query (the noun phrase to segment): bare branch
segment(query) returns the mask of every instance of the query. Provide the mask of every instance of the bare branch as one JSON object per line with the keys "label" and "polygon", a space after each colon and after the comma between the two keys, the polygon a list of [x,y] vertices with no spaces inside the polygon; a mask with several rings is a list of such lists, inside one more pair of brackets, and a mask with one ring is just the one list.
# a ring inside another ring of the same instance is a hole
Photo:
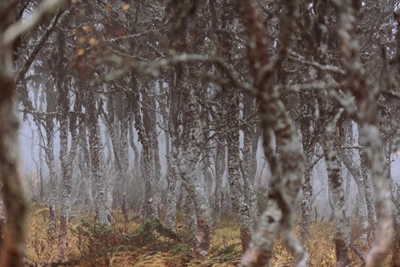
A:
{"label": "bare branch", "polygon": [[27,22],[24,22],[24,20],[22,17],[19,21],[12,25],[6,30],[5,30],[3,39],[0,44],[0,46],[8,46],[12,44],[17,38],[26,33],[38,25],[43,17],[57,9],[65,0],[44,0],[40,8],[35,11]]}

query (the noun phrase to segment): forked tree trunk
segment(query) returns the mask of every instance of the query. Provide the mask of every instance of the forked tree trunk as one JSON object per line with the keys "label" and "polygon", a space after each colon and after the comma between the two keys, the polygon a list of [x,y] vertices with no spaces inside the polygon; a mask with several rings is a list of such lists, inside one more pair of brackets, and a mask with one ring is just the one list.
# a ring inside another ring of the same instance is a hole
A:
{"label": "forked tree trunk", "polygon": [[[356,36],[356,12],[357,4],[352,4],[342,3],[338,1],[339,7],[341,11],[338,32],[340,38],[343,57],[343,63],[347,76],[347,85],[349,89],[355,97],[359,114],[359,143],[363,147],[365,154],[365,158],[369,164],[374,190],[374,195],[377,217],[377,230],[373,245],[366,258],[366,267],[378,266],[382,265],[390,249],[392,243],[393,229],[393,217],[389,179],[387,179],[387,171],[385,167],[385,159],[383,153],[383,146],[379,130],[378,115],[377,92],[380,92],[374,87],[379,85],[369,85],[365,76],[359,56],[359,48]],[[384,69],[383,72],[388,71]]]}
{"label": "forked tree trunk", "polygon": [[[284,105],[278,98],[274,98],[278,93],[272,84],[273,71],[266,71],[269,62],[268,47],[268,41],[259,10],[257,1],[253,0],[244,1],[238,0],[236,6],[245,30],[247,38],[247,56],[249,61],[250,73],[253,78],[259,104],[259,112],[263,134],[263,141],[264,153],[271,167],[271,177],[270,184],[275,186],[269,191],[269,205],[261,217],[255,234],[241,261],[241,266],[262,266],[268,263],[272,254],[273,244],[280,229],[285,244],[294,257],[297,266],[306,266],[308,257],[301,244],[293,232],[294,223],[293,214],[293,209],[300,188],[304,165],[304,160],[300,142],[298,141],[294,127]],[[278,57],[282,55],[290,41],[291,35],[289,30],[293,23],[294,11],[297,5],[296,1],[285,1],[287,11],[285,15],[287,24],[282,33],[281,53]],[[273,134],[280,149],[282,161],[278,162],[272,146],[271,148]]]}

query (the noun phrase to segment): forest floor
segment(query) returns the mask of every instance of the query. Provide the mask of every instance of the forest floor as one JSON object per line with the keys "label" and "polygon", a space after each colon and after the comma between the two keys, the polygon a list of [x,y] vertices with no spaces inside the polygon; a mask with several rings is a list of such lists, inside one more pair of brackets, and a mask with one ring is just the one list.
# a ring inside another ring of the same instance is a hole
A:
{"label": "forest floor", "polygon": [[[200,262],[193,259],[190,244],[191,235],[183,230],[178,230],[178,234],[168,231],[157,221],[143,223],[133,220],[125,221],[121,211],[114,211],[114,222],[110,228],[104,228],[94,222],[93,218],[84,217],[70,219],[68,238],[67,260],[63,266],[96,266],[101,267],[105,266],[120,267],[125,266],[146,267],[177,267],[181,266],[206,267],[220,267],[237,266],[241,256],[241,247],[238,227],[234,216],[226,216],[221,219],[219,226],[212,240],[208,260],[204,262]],[[47,233],[48,223],[48,208],[43,204],[35,202],[32,206],[28,223],[27,250],[28,257],[33,266],[50,266],[50,262],[55,261],[57,239],[50,241]],[[335,266],[334,228],[332,223],[323,221],[312,224],[307,248],[309,253],[309,266]],[[274,254],[270,266],[293,266],[293,259],[280,239],[275,243]],[[362,266],[362,262],[354,252],[350,251],[352,266]],[[368,248],[356,243],[355,243],[365,254]],[[356,238],[357,232],[354,228],[352,238]],[[178,219],[178,229],[183,229]]]}

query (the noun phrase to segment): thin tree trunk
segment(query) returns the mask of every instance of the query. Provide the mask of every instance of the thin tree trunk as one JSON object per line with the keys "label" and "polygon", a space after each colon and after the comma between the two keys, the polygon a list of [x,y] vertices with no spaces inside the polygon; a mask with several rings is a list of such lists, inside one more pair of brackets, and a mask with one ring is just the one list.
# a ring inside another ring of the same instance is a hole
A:
{"label": "thin tree trunk", "polygon": [[[239,163],[239,117],[238,98],[237,94],[233,94],[231,89],[227,94],[226,102],[228,114],[230,114],[227,127],[229,131],[226,136],[228,155],[228,162],[227,166],[231,197],[233,208],[239,225],[241,242],[242,246],[242,251],[246,251],[252,238],[255,215],[254,211],[247,201],[244,191],[245,182],[242,182]],[[254,194],[254,189],[252,193]]]}
{"label": "thin tree trunk", "polygon": [[[121,183],[122,187],[121,189],[122,197],[120,205],[122,208],[122,204],[126,201],[125,196],[127,195],[129,178],[130,178],[129,171],[129,155],[128,150],[129,146],[128,142],[129,126],[129,116],[130,118],[129,112],[127,112],[129,106],[128,103],[127,97],[125,94],[121,97],[123,103],[120,121],[120,151],[121,155],[120,158],[122,171],[121,176]],[[128,218],[126,213],[124,213],[126,221]]]}
{"label": "thin tree trunk", "polygon": [[191,235],[195,235],[198,231],[197,217],[196,214],[196,208],[192,199],[188,191],[184,185],[182,185],[181,188],[181,197],[182,199],[181,208],[184,218],[184,229],[190,233]]}
{"label": "thin tree trunk", "polygon": [[[375,239],[377,228],[377,216],[375,206],[374,195],[374,191],[372,183],[372,178],[369,170],[370,168],[369,164],[368,164],[364,149],[361,149],[360,154],[360,161],[362,177],[362,181],[364,182],[366,204],[368,212],[368,219],[370,227],[368,234],[368,239],[371,246],[373,241]],[[358,142],[360,143],[360,138]]]}
{"label": "thin tree trunk", "polygon": [[304,174],[304,180],[302,186],[303,197],[301,201],[301,212],[300,233],[300,237],[301,241],[304,245],[307,243],[311,221],[311,211],[312,213],[311,201],[313,193],[312,180],[312,172],[313,168],[312,164],[314,149],[310,135],[309,127],[301,122],[302,142],[304,152],[305,150],[306,160],[306,166]]}
{"label": "thin tree trunk", "polygon": [[[59,88],[60,118],[59,117],[60,125],[60,156],[62,175],[62,193],[60,211],[60,225],[58,237],[57,259],[65,259],[65,255],[67,246],[68,218],[71,210],[71,185],[73,166],[73,162],[77,152],[78,139],[76,128],[76,117],[70,120],[69,113],[69,107],[70,103],[68,90],[64,84],[60,84]],[[69,151],[68,149],[68,130],[71,129],[71,146]],[[76,99],[74,111],[80,110],[80,102]]]}
{"label": "thin tree trunk", "polygon": [[[251,224],[255,226],[258,220],[260,214],[258,208],[257,199],[254,187],[254,182],[255,174],[257,170],[257,161],[256,157],[257,147],[254,148],[254,143],[258,143],[259,134],[258,133],[259,131],[257,125],[253,127],[246,125],[243,128],[243,145],[242,154],[243,158],[242,165],[242,170],[244,185],[243,189],[245,198],[250,208]],[[243,117],[248,120],[249,120],[254,107],[254,100],[252,97],[245,95],[243,103],[244,106],[243,111]]]}
{"label": "thin tree trunk", "polygon": [[[353,157],[353,153],[352,149],[345,148],[341,150],[341,157],[344,164],[348,170],[351,174],[357,185],[358,190],[359,202],[359,214],[358,218],[360,227],[362,231],[359,238],[361,242],[368,243],[368,214],[366,198],[372,204],[372,192],[366,197],[365,182],[361,172],[361,166],[354,161]],[[352,125],[349,120],[345,120],[343,123],[344,134],[342,135],[342,139],[341,143],[345,146],[350,146],[354,145],[354,139],[353,134]],[[373,211],[369,213],[375,218],[375,214],[373,205],[372,205]]]}
{"label": "thin tree trunk", "polygon": [[[84,125],[85,124],[81,124],[79,128],[79,138],[81,150],[81,160],[78,161],[81,174],[84,178],[85,190],[85,207],[89,216],[92,216],[93,211],[94,207],[94,203],[92,191],[92,178],[93,176],[91,170],[90,153],[88,148],[88,144],[86,136],[86,129]],[[86,162],[86,167],[85,165]]]}
{"label": "thin tree trunk", "polygon": [[50,186],[49,207],[49,226],[48,230],[49,240],[51,241],[55,239],[56,228],[56,207],[58,187],[57,184],[57,176],[55,168],[54,149],[54,124],[53,119],[54,118],[50,117],[46,119],[46,124],[45,128],[47,140],[46,149],[45,149],[47,165],[49,169]]}
{"label": "thin tree trunk", "polygon": [[139,165],[140,159],[140,153],[135,143],[134,136],[134,127],[133,123],[134,119],[134,115],[131,113],[130,112],[129,125],[129,143],[131,147],[134,152],[134,175],[135,179],[139,179],[140,177],[140,163]]}
{"label": "thin tree trunk", "polygon": [[85,93],[85,109],[87,113],[86,121],[89,133],[89,144],[91,164],[92,171],[93,177],[96,183],[96,190],[97,190],[95,202],[97,212],[97,216],[98,222],[102,224],[109,225],[109,222],[107,216],[107,182],[104,173],[104,153],[102,149],[102,143],[100,134],[100,130],[95,102],[95,98],[94,93],[90,88]]}
{"label": "thin tree trunk", "polygon": [[222,136],[226,136],[221,134],[217,141],[217,147],[215,159],[215,186],[213,206],[214,217],[213,224],[213,233],[217,228],[219,223],[221,211],[222,199],[222,181],[226,166],[226,154],[225,137],[222,138]]}
{"label": "thin tree trunk", "polygon": [[168,178],[167,198],[166,209],[165,226],[175,230],[175,223],[177,203],[177,183],[180,179],[179,174],[178,164],[179,150],[179,142],[178,138],[173,135],[171,135],[172,142],[172,146],[168,158],[168,163],[169,167]]}
{"label": "thin tree trunk", "polygon": [[313,191],[313,186],[312,171],[317,161],[312,160],[315,154],[315,148],[317,141],[315,137],[316,125],[315,127],[316,121],[312,106],[316,104],[316,101],[311,99],[315,99],[315,94],[311,93],[307,94],[299,94],[300,102],[302,106],[302,111],[300,115],[299,123],[302,139],[302,145],[306,160],[306,164],[303,182],[301,187],[302,189],[303,197],[300,204],[301,208],[300,239],[305,246],[307,243],[311,222]]}
{"label": "thin tree trunk", "polygon": [[158,218],[157,204],[156,197],[157,190],[155,178],[155,159],[154,154],[156,153],[154,150],[153,143],[157,137],[156,138],[155,131],[156,124],[150,110],[151,105],[147,89],[139,87],[136,74],[132,71],[131,78],[133,88],[139,88],[139,92],[141,93],[143,105],[140,107],[140,98],[138,92],[132,93],[128,93],[127,96],[132,106],[132,110],[134,114],[135,127],[136,127],[140,141],[142,145],[142,156],[140,160],[141,172],[144,179],[144,198],[139,212],[146,218]]}

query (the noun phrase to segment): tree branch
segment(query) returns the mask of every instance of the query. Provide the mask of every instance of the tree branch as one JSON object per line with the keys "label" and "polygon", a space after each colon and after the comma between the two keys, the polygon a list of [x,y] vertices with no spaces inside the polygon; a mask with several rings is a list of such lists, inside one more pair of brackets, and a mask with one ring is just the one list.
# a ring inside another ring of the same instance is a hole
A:
{"label": "tree branch", "polygon": [[36,27],[40,22],[44,16],[52,12],[60,6],[65,0],[44,0],[40,8],[35,11],[27,22],[24,22],[24,19],[22,18],[18,21],[10,26],[5,30],[3,38],[0,43],[0,48],[3,47],[9,46],[19,37]]}

